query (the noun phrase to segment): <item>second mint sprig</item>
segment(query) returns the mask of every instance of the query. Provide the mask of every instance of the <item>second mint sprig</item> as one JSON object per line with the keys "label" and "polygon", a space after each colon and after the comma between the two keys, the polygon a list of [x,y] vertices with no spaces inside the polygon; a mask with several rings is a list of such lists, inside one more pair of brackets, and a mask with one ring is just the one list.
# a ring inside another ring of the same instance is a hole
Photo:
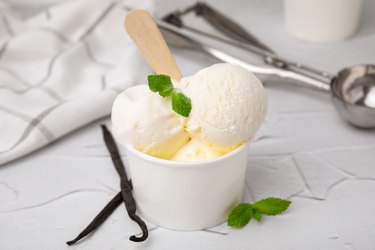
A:
{"label": "second mint sprig", "polygon": [[259,201],[253,204],[247,203],[242,203],[236,206],[230,213],[228,217],[227,224],[232,227],[240,228],[245,226],[253,218],[258,221],[261,221],[263,215],[272,215],[272,216],[280,214],[287,210],[291,203],[291,201],[287,200],[282,200],[284,199],[270,197]]}
{"label": "second mint sprig", "polygon": [[172,109],[178,114],[184,117],[188,117],[192,108],[192,106],[190,98],[184,95],[178,88],[174,88],[171,78],[167,75],[157,74],[159,75],[148,75],[148,86],[152,92],[158,92],[163,98],[171,96],[172,98]]}

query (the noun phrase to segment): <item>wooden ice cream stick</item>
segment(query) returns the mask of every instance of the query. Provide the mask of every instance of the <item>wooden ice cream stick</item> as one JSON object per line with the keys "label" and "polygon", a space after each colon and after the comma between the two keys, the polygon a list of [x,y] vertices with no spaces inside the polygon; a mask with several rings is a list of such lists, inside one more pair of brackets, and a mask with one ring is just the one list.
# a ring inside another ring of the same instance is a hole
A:
{"label": "wooden ice cream stick", "polygon": [[146,11],[142,9],[134,9],[127,14],[124,25],[126,30],[131,38],[137,46],[148,63],[157,74],[162,74],[169,75],[173,79],[178,80],[182,79],[182,75],[159,29],[150,14]]}

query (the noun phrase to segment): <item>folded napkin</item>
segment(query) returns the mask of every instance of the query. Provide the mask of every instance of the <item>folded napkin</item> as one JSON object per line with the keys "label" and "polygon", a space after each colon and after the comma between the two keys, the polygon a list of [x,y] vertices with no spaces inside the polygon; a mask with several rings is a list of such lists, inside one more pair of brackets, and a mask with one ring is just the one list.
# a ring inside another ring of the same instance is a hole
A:
{"label": "folded napkin", "polygon": [[12,7],[4,3],[0,3],[0,74],[0,165],[25,155],[86,124],[110,114],[112,104],[117,94],[131,85],[144,82],[145,75],[151,72],[134,45],[124,31],[123,22],[126,12],[135,7],[141,7],[150,10],[152,7],[149,0],[118,1],[98,0],[79,0],[57,4],[30,18],[23,20],[17,17],[17,13],[12,12]]}

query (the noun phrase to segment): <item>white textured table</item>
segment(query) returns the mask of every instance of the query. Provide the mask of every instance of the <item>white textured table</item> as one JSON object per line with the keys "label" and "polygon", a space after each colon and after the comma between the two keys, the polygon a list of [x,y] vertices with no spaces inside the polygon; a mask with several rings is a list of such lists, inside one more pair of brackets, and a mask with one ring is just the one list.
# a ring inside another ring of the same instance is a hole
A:
{"label": "white textured table", "polygon": [[[293,203],[287,213],[273,218],[265,217],[261,223],[251,221],[247,227],[237,230],[229,229],[223,226],[214,229],[195,232],[174,232],[148,224],[151,230],[149,239],[143,243],[133,243],[128,240],[129,236],[139,231],[136,225],[128,219],[123,205],[99,229],[86,240],[70,249],[374,249],[375,243],[375,130],[358,130],[343,122],[333,109],[329,96],[292,87],[280,82],[280,86],[268,86],[269,111],[266,121],[251,145],[246,182],[244,200],[249,202],[270,196],[292,199]],[[64,242],[73,238],[119,190],[119,180],[102,140],[99,124],[104,123],[110,126],[109,119],[104,119],[79,130],[45,148],[22,159],[0,167],[0,249],[69,249]],[[360,29],[356,36],[350,40],[333,44],[310,44],[297,41],[290,37],[283,28],[281,2],[268,0],[247,1],[217,1],[217,7],[234,17],[283,56],[334,72],[348,65],[375,62],[375,5],[375,1],[365,1],[364,15]],[[186,76],[215,61],[198,54],[176,51],[177,60]],[[189,2],[160,0],[157,4],[157,13],[160,15],[177,6],[185,6]]]}

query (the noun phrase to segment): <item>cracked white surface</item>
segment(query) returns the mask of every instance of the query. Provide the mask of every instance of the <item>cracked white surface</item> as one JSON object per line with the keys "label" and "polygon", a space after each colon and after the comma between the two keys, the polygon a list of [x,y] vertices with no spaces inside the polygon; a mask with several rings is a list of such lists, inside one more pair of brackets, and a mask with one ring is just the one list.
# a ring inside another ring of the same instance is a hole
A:
{"label": "cracked white surface", "polygon": [[[50,146],[22,159],[0,167],[0,249],[277,249],[315,249],[332,250],[351,249],[372,250],[375,244],[374,216],[375,202],[375,130],[358,130],[343,122],[333,109],[329,97],[323,94],[297,89],[280,82],[280,86],[266,86],[270,102],[268,118],[250,146],[244,200],[249,202],[269,196],[275,196],[292,199],[293,204],[285,214],[275,217],[265,217],[261,223],[252,221],[243,229],[231,229],[223,225],[208,230],[193,232],[175,232],[156,227],[148,223],[151,237],[145,243],[135,243],[128,240],[129,236],[139,232],[138,228],[127,216],[123,205],[90,237],[73,247],[66,246],[65,242],[73,238],[119,190],[119,180],[102,140],[99,123],[109,124],[109,118],[96,122],[54,142]],[[241,4],[242,10],[236,3],[229,7],[226,1],[216,1],[219,9],[225,9],[277,51],[289,58],[324,68],[333,72],[347,65],[375,61],[375,16],[371,15],[375,8],[375,2],[367,0],[362,24],[357,36],[350,40],[336,44],[309,44],[293,40],[283,30],[281,20],[280,1],[254,0]],[[176,50],[176,58],[184,73],[189,74],[214,62],[202,55]],[[188,5],[186,1],[159,0],[159,15],[175,7]],[[121,71],[121,63],[105,77],[110,85],[117,79],[129,77]],[[95,34],[87,40],[91,50],[99,46],[107,46],[107,40],[103,44],[94,42]],[[103,63],[112,64],[111,58],[94,54],[95,59]],[[43,122],[48,126],[56,126],[54,116],[48,117]],[[0,124],[11,125],[4,122],[7,118],[0,112]],[[248,15],[235,15],[246,8]],[[89,61],[86,53],[79,60]],[[74,39],[80,35],[72,33],[69,39]]]}

